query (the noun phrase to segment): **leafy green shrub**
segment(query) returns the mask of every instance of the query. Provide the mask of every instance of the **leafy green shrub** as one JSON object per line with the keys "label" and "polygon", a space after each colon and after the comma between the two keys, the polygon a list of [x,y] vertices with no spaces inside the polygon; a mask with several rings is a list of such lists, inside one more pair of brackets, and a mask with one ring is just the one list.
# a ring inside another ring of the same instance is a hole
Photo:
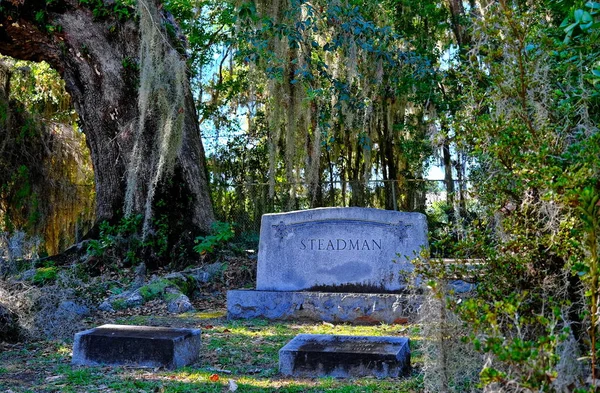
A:
{"label": "leafy green shrub", "polygon": [[122,218],[118,224],[112,225],[106,221],[100,224],[100,233],[98,239],[90,240],[87,247],[87,251],[88,255],[100,258],[119,262],[119,264],[133,266],[149,256],[156,258],[163,257],[168,253],[170,229],[166,217],[163,215],[156,217],[153,222],[154,226],[154,231],[143,238],[141,234],[142,230],[142,215],[130,215]]}
{"label": "leafy green shrub", "polygon": [[201,254],[212,253],[224,245],[228,241],[234,237],[233,225],[229,223],[216,221],[211,225],[211,234],[207,236],[200,236],[195,239],[197,245],[193,247],[195,251]]}
{"label": "leafy green shrub", "polygon": [[159,280],[142,287],[139,290],[140,295],[144,298],[145,301],[149,301],[157,298],[161,296],[165,291],[169,287],[174,285],[168,280],[164,279],[163,280]]}
{"label": "leafy green shrub", "polygon": [[56,280],[57,276],[57,267],[43,267],[36,269],[36,272],[31,281],[36,284],[41,285],[47,284]]}
{"label": "leafy green shrub", "polygon": [[589,325],[588,332],[590,343],[590,362],[592,383],[595,385],[599,377],[597,369],[598,361],[598,336],[597,327],[599,323],[598,316],[599,307],[598,300],[598,294],[600,283],[600,268],[599,251],[600,229],[600,195],[594,191],[591,187],[587,187],[580,193],[578,209],[581,215],[585,237],[584,241],[581,245],[586,252],[586,258],[582,261],[574,264],[573,269],[577,274],[583,283],[585,290],[584,294],[588,308],[587,312],[589,319]]}

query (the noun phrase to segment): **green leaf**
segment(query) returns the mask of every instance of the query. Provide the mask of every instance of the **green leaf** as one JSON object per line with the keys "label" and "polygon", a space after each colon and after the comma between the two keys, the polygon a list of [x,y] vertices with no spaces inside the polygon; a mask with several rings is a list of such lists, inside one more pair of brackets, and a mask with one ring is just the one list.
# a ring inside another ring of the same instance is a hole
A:
{"label": "green leaf", "polygon": [[592,1],[588,1],[585,5],[586,7],[597,10],[600,10],[600,3],[598,2]]}
{"label": "green leaf", "polygon": [[572,33],[572,31],[575,27],[579,25],[579,23],[578,22],[574,23],[568,26],[563,30],[568,33]]}
{"label": "green leaf", "polygon": [[582,22],[584,23],[588,23],[593,22],[593,18],[589,12],[585,11],[583,14],[582,18]]}
{"label": "green leaf", "polygon": [[570,18],[568,17],[566,17],[562,22],[559,27],[562,28],[564,28],[568,26],[570,22]]}

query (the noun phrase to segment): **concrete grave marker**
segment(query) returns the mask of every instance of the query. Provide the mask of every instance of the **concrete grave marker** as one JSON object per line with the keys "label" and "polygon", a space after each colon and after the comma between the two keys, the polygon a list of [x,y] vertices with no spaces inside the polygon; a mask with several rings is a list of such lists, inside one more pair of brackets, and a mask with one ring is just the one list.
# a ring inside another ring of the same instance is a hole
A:
{"label": "concrete grave marker", "polygon": [[413,307],[412,301],[402,293],[407,284],[405,275],[413,270],[411,260],[419,256],[422,249],[428,247],[426,217],[422,214],[353,207],[349,208],[323,208],[285,213],[267,214],[262,217],[257,269],[257,290],[233,290],[228,292],[227,301],[228,318],[238,318],[299,319],[370,324],[382,322],[391,323],[403,323]]}
{"label": "concrete grave marker", "polygon": [[186,329],[106,324],[96,328],[77,333],[74,340],[72,364],[91,366],[106,365],[111,366],[128,365],[138,367],[163,367],[172,369],[184,366],[198,359],[201,341],[201,329]]}
{"label": "concrete grave marker", "polygon": [[366,208],[323,208],[295,212],[263,215],[261,227],[257,274],[257,290],[283,291],[364,292],[377,293],[398,291],[404,288],[406,283],[401,274],[412,271],[410,260],[418,256],[422,248],[427,246],[427,228],[425,215],[418,213],[409,213]]}
{"label": "concrete grave marker", "polygon": [[410,370],[410,356],[409,339],[402,337],[346,336],[299,334],[279,351],[279,367],[282,375],[311,377],[318,376],[347,377],[375,376],[380,378],[389,377],[396,377],[406,375]]}

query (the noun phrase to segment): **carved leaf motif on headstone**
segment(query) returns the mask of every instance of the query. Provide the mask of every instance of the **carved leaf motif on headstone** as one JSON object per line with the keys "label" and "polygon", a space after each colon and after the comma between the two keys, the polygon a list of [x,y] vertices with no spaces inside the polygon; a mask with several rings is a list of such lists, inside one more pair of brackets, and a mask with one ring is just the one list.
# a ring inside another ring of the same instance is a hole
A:
{"label": "carved leaf motif on headstone", "polygon": [[291,231],[291,230],[288,225],[287,225],[282,221],[281,221],[276,225],[272,225],[275,231],[275,237],[277,237],[281,239],[285,238]]}
{"label": "carved leaf motif on headstone", "polygon": [[392,227],[392,230],[395,235],[402,241],[406,240],[408,237],[408,229],[413,226],[411,225],[413,224],[404,224],[404,222],[400,220],[397,224]]}

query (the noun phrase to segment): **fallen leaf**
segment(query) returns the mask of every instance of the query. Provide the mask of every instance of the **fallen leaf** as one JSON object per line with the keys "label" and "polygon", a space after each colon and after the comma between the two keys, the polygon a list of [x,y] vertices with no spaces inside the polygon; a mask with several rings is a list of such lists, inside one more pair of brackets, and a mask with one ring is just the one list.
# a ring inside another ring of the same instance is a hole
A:
{"label": "fallen leaf", "polygon": [[217,382],[219,379],[219,375],[217,374],[212,374],[209,378],[209,380],[213,382]]}
{"label": "fallen leaf", "polygon": [[231,392],[235,392],[238,388],[238,386],[234,380],[230,379],[229,378],[228,383],[229,391]]}
{"label": "fallen leaf", "polygon": [[224,328],[223,333],[230,333],[230,330],[229,329],[225,329]]}

